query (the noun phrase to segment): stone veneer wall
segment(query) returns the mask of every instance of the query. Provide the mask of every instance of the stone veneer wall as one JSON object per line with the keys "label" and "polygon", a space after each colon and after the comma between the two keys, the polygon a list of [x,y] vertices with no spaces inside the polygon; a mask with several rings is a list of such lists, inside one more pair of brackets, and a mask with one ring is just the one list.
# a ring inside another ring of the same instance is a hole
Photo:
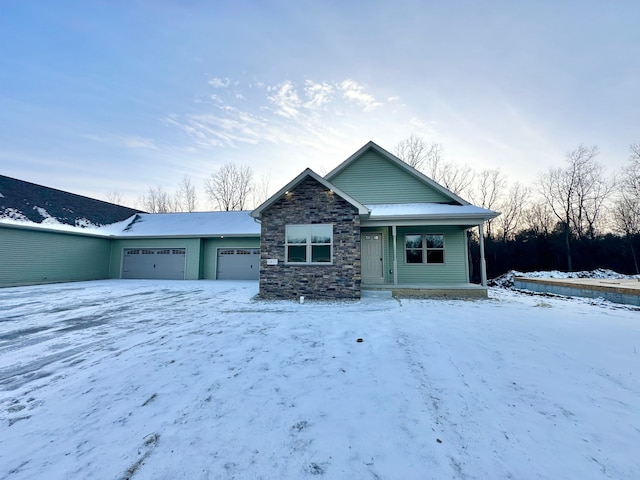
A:
{"label": "stone veneer wall", "polygon": [[[357,209],[337,194],[327,192],[325,187],[311,177],[306,177],[294,190],[277,201],[262,213],[261,225],[260,297],[266,299],[298,299],[301,295],[308,299],[349,299],[360,298],[361,287],[360,232],[360,221]],[[318,224],[321,223],[333,223],[333,265],[289,265],[285,263],[285,225],[290,224]],[[267,265],[267,259],[278,259],[278,265]]]}

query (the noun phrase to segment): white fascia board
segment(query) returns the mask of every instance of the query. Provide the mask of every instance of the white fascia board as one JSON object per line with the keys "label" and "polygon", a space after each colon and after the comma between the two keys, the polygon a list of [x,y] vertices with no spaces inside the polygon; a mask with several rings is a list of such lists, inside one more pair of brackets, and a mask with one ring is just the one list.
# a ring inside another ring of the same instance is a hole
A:
{"label": "white fascia board", "polygon": [[476,226],[492,218],[496,218],[497,214],[493,216],[480,215],[476,216],[470,215],[457,216],[445,215],[413,216],[404,218],[395,216],[381,217],[377,216],[373,218],[365,219],[361,219],[361,226],[391,226],[389,225],[404,226],[438,225]]}
{"label": "white fascia board", "polygon": [[119,240],[133,240],[156,239],[187,239],[216,238],[260,238],[260,234],[253,233],[249,234],[219,234],[204,234],[182,235],[110,235],[108,238]]}
{"label": "white fascia board", "polygon": [[329,181],[315,173],[311,168],[307,168],[300,174],[262,204],[252,211],[251,216],[258,220],[261,217],[262,211],[268,208],[288,192],[294,189],[307,177],[311,177],[312,178],[329,190],[331,190],[356,208],[357,208],[360,215],[367,215],[371,212],[367,207],[354,199],[345,192],[331,184]]}

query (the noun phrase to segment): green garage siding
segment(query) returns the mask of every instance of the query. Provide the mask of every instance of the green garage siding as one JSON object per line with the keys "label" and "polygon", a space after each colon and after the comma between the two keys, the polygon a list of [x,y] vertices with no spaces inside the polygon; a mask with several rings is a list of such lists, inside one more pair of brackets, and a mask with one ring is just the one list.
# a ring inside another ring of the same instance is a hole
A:
{"label": "green garage siding", "polygon": [[185,280],[196,280],[201,278],[200,270],[201,242],[199,238],[186,238],[166,239],[150,238],[148,239],[119,239],[113,240],[111,251],[110,278],[122,278],[123,249],[127,248],[144,249],[173,248],[186,248]]}
{"label": "green garage siding", "polygon": [[390,161],[377,152],[369,150],[334,177],[327,179],[333,184],[361,203],[366,204],[442,202],[450,202],[451,200]]}
{"label": "green garage siding", "polygon": [[[467,239],[466,233],[462,228],[447,226],[432,226],[428,227],[397,227],[397,236],[398,284],[418,284],[422,283],[437,284],[449,284],[468,283],[468,263],[466,243]],[[407,264],[405,258],[405,234],[420,234],[422,233],[444,234],[445,258],[444,264]]]}
{"label": "green garage siding", "polygon": [[74,234],[6,227],[0,227],[0,286],[5,286],[105,279],[109,277],[110,240],[106,239]]}
{"label": "green garage siding", "polygon": [[212,238],[204,240],[203,255],[203,274],[202,278],[207,279],[216,279],[217,265],[217,252],[219,248],[260,248],[260,237],[248,238],[242,238],[228,237],[226,238]]}

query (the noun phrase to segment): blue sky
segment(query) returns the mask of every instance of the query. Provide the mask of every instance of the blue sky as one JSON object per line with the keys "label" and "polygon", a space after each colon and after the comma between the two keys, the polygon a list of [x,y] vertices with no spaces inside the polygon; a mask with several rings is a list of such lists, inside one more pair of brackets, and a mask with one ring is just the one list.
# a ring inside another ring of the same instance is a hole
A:
{"label": "blue sky", "polygon": [[581,143],[600,146],[600,161],[613,170],[627,162],[629,144],[640,142],[640,54],[639,3],[634,1],[305,1],[130,0],[126,1],[2,0],[0,10],[0,174],[98,198],[116,189],[130,205],[151,186],[173,191],[184,174],[190,175],[201,195],[200,208],[207,208],[202,187],[204,178],[227,161],[252,166],[257,177],[270,174],[273,192],[308,167],[325,174],[371,139],[388,150],[412,133],[444,146],[445,158],[478,169],[499,168],[512,179],[530,184],[538,173],[563,161],[565,153]]}

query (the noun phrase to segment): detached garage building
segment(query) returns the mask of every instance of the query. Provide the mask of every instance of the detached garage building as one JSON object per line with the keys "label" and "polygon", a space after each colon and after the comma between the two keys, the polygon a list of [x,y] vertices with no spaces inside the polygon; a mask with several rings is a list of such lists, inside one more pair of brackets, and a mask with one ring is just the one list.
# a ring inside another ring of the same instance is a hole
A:
{"label": "detached garage building", "polygon": [[43,225],[0,219],[0,286],[114,278],[145,279],[186,279],[257,280],[259,276],[260,226],[247,211],[207,212],[152,214],[139,213],[122,222],[97,229],[83,229],[60,225]]}

